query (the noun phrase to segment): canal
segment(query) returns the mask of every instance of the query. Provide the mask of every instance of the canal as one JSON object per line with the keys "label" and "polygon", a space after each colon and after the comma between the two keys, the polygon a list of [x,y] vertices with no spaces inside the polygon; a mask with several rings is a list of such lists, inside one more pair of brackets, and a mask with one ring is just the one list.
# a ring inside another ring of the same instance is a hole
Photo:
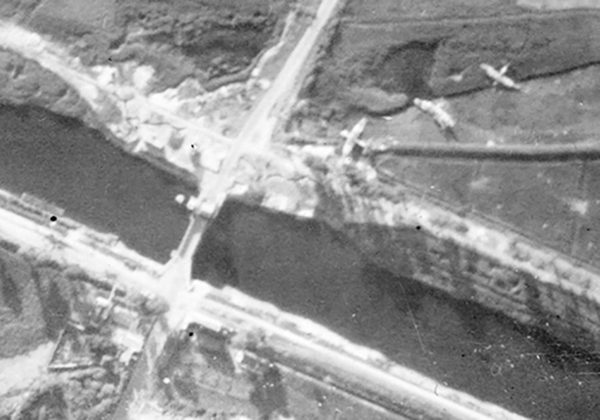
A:
{"label": "canal", "polygon": [[27,107],[0,106],[0,187],[18,195],[25,192],[54,203],[65,210],[65,215],[102,232],[117,234],[126,245],[146,256],[164,262],[168,260],[170,251],[176,247],[184,232],[188,221],[186,212],[175,203],[174,198],[178,193],[191,194],[193,190],[173,176],[155,168],[147,162],[127,154],[111,143],[99,132],[88,127],[77,120],[59,116],[39,108]]}
{"label": "canal", "polygon": [[194,277],[206,279],[217,285],[230,284],[251,295],[273,303],[282,309],[308,317],[329,327],[356,342],[378,349],[392,359],[452,387],[457,388],[526,416],[537,419],[595,419],[600,409],[600,359],[558,342],[540,331],[519,325],[507,317],[488,310],[472,302],[452,299],[411,279],[399,278],[370,264],[344,236],[316,222],[302,222],[285,215],[273,214],[235,202],[228,202],[205,235],[194,261]]}

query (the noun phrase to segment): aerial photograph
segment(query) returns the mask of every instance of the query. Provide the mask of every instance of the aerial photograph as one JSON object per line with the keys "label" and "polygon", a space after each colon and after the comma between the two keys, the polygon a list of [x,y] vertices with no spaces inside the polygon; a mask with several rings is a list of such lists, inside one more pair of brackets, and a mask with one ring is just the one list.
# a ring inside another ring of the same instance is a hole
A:
{"label": "aerial photograph", "polygon": [[600,420],[600,0],[0,0],[0,420]]}

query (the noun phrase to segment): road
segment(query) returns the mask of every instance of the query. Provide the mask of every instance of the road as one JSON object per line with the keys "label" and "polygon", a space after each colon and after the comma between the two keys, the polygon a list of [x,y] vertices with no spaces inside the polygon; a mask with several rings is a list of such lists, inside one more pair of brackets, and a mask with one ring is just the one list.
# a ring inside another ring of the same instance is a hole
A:
{"label": "road", "polygon": [[341,0],[323,0],[313,21],[289,56],[283,67],[265,95],[251,113],[237,136],[237,140],[241,140],[254,147],[262,148],[270,141],[274,124],[273,118],[278,117],[272,114],[276,107],[294,100],[289,94],[291,90],[302,82],[299,78],[310,55],[316,45],[320,35],[333,15]]}
{"label": "road", "polygon": [[[423,413],[433,418],[479,420],[521,418],[497,407],[488,405],[463,394],[448,389],[432,381],[424,383],[416,373],[405,370],[399,375],[379,366],[367,357],[359,356],[364,353],[349,343],[339,346],[334,333],[310,323],[311,335],[301,331],[286,317],[286,322],[279,322],[282,312],[273,313],[273,307],[263,302],[254,302],[240,294],[234,295],[204,284],[201,291],[191,290],[189,282],[193,253],[207,224],[205,218],[193,218],[180,247],[166,267],[159,282],[149,275],[129,269],[121,262],[72,235],[64,240],[66,246],[61,255],[69,255],[68,260],[119,273],[116,279],[126,279],[128,285],[162,295],[168,299],[171,308],[167,316],[174,329],[186,328],[192,318],[206,325],[227,325],[238,332],[262,331],[267,345],[278,354],[304,362],[304,368],[315,367],[328,374],[335,384],[351,392],[362,389],[406,406],[411,413]],[[305,65],[321,34],[341,0],[323,0],[313,21],[287,60],[270,88],[252,111],[236,138],[232,140],[205,129],[193,121],[183,119],[142,96],[136,97],[146,106],[174,124],[191,127],[211,140],[228,142],[229,151],[214,182],[201,192],[203,200],[212,204],[216,211],[220,208],[235,179],[235,171],[241,157],[247,153],[267,153],[279,109],[294,98],[294,92]],[[118,97],[118,92],[100,84],[92,78],[60,59],[60,54],[48,46],[38,36],[7,22],[0,22],[0,46],[20,53],[79,86],[80,90],[94,103],[94,97],[101,93]],[[0,209],[0,235],[34,248],[56,235],[49,229],[39,226],[34,222]]]}
{"label": "road", "polygon": [[[320,36],[336,9],[341,0],[323,0],[315,18],[291,53],[269,89],[250,113],[235,139],[230,142],[228,154],[222,162],[220,170],[216,178],[201,185],[199,201],[204,208],[208,208],[213,215],[218,213],[235,181],[235,174],[240,158],[245,155],[252,154],[267,156],[271,153],[269,147],[275,123],[274,110],[283,103],[296,100],[290,93],[301,81],[299,79],[308,59]],[[191,282],[191,259],[206,227],[205,215],[196,215],[192,220],[180,245],[163,276],[164,283],[171,285],[168,289],[168,296],[175,297],[175,284],[183,285]],[[184,283],[177,276],[184,272],[190,267]]]}
{"label": "road", "polygon": [[[269,89],[250,113],[235,139],[229,141],[229,151],[222,163],[218,176],[211,181],[202,183],[199,200],[213,214],[217,214],[227,197],[227,193],[235,183],[235,175],[240,158],[248,153],[268,156],[271,152],[269,148],[275,122],[273,111],[284,103],[296,100],[290,93],[301,81],[299,79],[306,65],[307,60],[315,47],[319,37],[334,13],[341,0],[323,0],[315,18],[291,53]],[[178,249],[164,271],[162,281],[165,286],[164,296],[171,300],[176,298],[178,288],[186,289],[190,285],[193,253],[200,241],[207,224],[204,215],[194,215]],[[185,274],[185,280],[182,280],[181,274]]]}
{"label": "road", "polygon": [[[268,149],[276,119],[273,112],[277,107],[295,100],[291,93],[301,82],[300,77],[310,55],[318,41],[319,37],[336,10],[341,0],[322,0],[315,17],[295,47],[270,87],[248,116],[237,136],[233,139],[207,129],[192,119],[182,117],[128,85],[120,85],[115,81],[108,83],[101,83],[86,69],[70,58],[67,51],[47,41],[35,33],[8,21],[0,21],[0,47],[14,51],[56,74],[73,86],[94,108],[102,107],[102,99],[107,97],[115,104],[124,103],[122,99],[124,92],[141,107],[135,110],[142,113],[146,110],[158,115],[175,127],[188,128],[202,136],[202,142],[217,142],[223,144],[228,151],[215,178],[201,183],[200,201],[218,212],[235,180],[235,172],[241,156],[248,154],[256,154],[267,155],[271,153]],[[205,225],[192,222],[190,234],[195,237]],[[179,256],[189,253],[180,247]],[[198,241],[191,241],[190,246]]]}
{"label": "road", "polygon": [[[462,420],[524,420],[524,418],[494,405],[483,403],[468,395],[448,388],[413,371],[398,367],[394,370],[377,366],[377,360],[383,357],[377,353],[353,344],[331,332],[320,331],[320,327],[298,317],[280,312],[275,308],[231,290],[214,289],[205,285],[199,290],[194,290],[182,297],[177,306],[186,317],[174,317],[173,322],[185,321],[178,328],[186,328],[188,322],[195,321],[202,325],[221,326],[241,331],[261,331],[264,338],[263,344],[271,350],[282,363],[313,375],[317,372],[320,380],[326,376],[333,385],[359,398],[364,398],[367,393],[378,396],[377,403],[389,410],[411,418]],[[319,338],[314,340],[312,333]]]}
{"label": "road", "polygon": [[[132,269],[122,260],[106,252],[83,239],[85,232],[77,231],[70,231],[64,235],[49,227],[7,209],[0,207],[0,237],[33,250],[44,250],[49,253],[51,258],[58,258],[62,263],[81,267],[85,262],[85,268],[100,278],[113,278],[122,284],[124,289],[130,289],[143,290],[153,294],[160,294],[161,286],[156,277],[156,273],[160,272],[161,265],[144,257],[135,255],[131,252],[127,253],[126,258],[135,261],[140,267]],[[45,253],[40,251],[41,256]]]}
{"label": "road", "polygon": [[[174,126],[191,129],[203,137],[203,142],[218,142],[225,145],[229,152],[223,161],[218,175],[213,181],[201,184],[201,200],[213,208],[216,215],[222,205],[235,179],[235,170],[242,155],[251,154],[269,155],[268,145],[270,141],[274,123],[270,118],[275,107],[282,103],[292,101],[288,94],[295,84],[301,83],[298,79],[322,31],[334,12],[340,0],[323,0],[316,17],[290,55],[270,88],[252,111],[236,138],[232,139],[207,129],[192,119],[182,117],[128,85],[119,85],[115,82],[107,84],[101,83],[75,61],[70,60],[67,52],[45,40],[37,34],[10,22],[0,20],[0,47],[14,51],[56,74],[76,88],[80,95],[96,108],[102,106],[102,99],[107,97],[115,104],[123,103],[124,92],[141,107],[137,111],[141,113],[147,110],[159,116]],[[174,297],[177,288],[186,288],[190,280],[193,251],[199,242],[206,225],[201,218],[196,217],[192,220],[179,248],[163,272],[163,283],[169,285],[165,293]],[[180,280],[181,274],[185,275],[186,282]]]}
{"label": "road", "polygon": [[257,153],[268,148],[275,124],[276,116],[272,115],[275,108],[283,103],[296,100],[289,94],[297,84],[301,83],[299,77],[323,30],[335,12],[340,0],[323,0],[313,21],[289,56],[278,75],[268,90],[251,112],[230,147],[229,153],[224,160],[218,177],[205,193],[201,194],[204,201],[213,202],[216,209],[220,208],[227,196],[223,193],[230,189],[234,181],[234,172],[241,156],[251,151]]}

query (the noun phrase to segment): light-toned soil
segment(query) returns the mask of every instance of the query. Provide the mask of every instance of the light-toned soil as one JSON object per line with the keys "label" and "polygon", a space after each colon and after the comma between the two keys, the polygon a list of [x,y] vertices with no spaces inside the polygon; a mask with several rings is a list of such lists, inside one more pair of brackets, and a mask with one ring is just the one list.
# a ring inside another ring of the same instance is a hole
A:
{"label": "light-toned soil", "polygon": [[46,367],[49,361],[55,345],[53,342],[47,342],[28,352],[11,358],[0,359],[0,397],[7,393],[27,388],[46,372]]}

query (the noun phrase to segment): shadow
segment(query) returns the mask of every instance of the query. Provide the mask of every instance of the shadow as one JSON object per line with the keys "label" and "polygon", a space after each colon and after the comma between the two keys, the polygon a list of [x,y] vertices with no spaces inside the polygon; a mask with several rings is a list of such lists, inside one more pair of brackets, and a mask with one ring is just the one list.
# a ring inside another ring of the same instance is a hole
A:
{"label": "shadow", "polygon": [[382,89],[389,92],[400,92],[405,94],[410,97],[417,97],[425,99],[432,97],[433,93],[428,83],[434,62],[435,52],[439,43],[438,41],[427,42],[421,41],[412,41],[403,45],[390,48],[371,70],[370,75],[374,79],[376,85]]}
{"label": "shadow", "polygon": [[[347,224],[336,231],[315,221],[303,221],[288,215],[269,212],[239,202],[228,202],[211,227],[214,231],[205,237],[198,253],[219,250],[220,255],[195,255],[194,264],[202,263],[202,270],[217,273],[213,281],[216,285],[231,284],[248,294],[271,303],[286,311],[310,318],[355,342],[378,350],[394,361],[451,386],[533,418],[564,418],[572,413],[564,412],[564,406],[577,405],[582,418],[595,410],[595,394],[600,391],[600,377],[594,369],[578,386],[579,377],[570,366],[582,357],[580,353],[547,345],[535,328],[520,325],[507,316],[483,307],[473,300],[478,291],[466,274],[476,266],[450,243],[428,241],[425,232],[417,226],[391,227],[363,224]],[[436,288],[415,280],[417,264],[420,276],[436,283]],[[560,401],[552,396],[560,394],[565,396]],[[220,266],[225,259],[232,267]],[[257,393],[259,404],[265,404]],[[235,278],[226,274],[236,272]],[[459,265],[460,258],[468,259]]]}

